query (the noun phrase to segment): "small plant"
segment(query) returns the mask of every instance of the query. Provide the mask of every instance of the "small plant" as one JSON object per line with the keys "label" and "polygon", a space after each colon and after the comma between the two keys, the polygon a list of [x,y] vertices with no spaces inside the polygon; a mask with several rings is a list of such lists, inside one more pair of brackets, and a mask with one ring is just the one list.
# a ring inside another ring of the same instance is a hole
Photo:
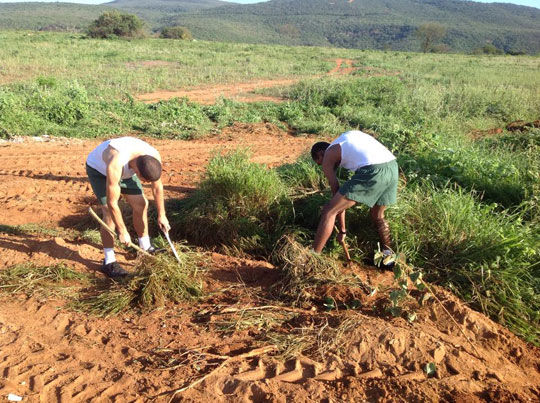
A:
{"label": "small plant", "polygon": [[392,315],[396,317],[401,317],[405,312],[408,321],[413,322],[416,318],[416,313],[413,311],[403,312],[403,306],[405,302],[410,296],[409,280],[415,288],[420,291],[425,291],[426,287],[422,279],[423,275],[421,271],[414,271],[411,266],[405,264],[401,259],[397,260],[393,269],[394,275],[394,279],[398,287],[398,288],[391,291],[389,297],[391,305],[389,310]]}

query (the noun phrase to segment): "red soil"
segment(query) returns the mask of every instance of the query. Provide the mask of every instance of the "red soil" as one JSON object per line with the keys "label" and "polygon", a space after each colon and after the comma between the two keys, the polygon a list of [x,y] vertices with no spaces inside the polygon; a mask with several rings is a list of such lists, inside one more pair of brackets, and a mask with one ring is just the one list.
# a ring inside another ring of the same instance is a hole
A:
{"label": "red soil", "polygon": [[[257,348],[256,340],[264,338],[265,328],[223,330],[224,319],[240,322],[243,314],[225,313],[223,309],[231,305],[258,309],[262,318],[285,313],[267,308],[270,289],[281,277],[280,271],[267,263],[212,254],[208,270],[204,275],[206,299],[195,304],[181,304],[144,314],[134,312],[110,318],[99,318],[75,312],[61,300],[0,294],[0,395],[15,393],[30,402],[145,401],[204,401],[229,402],[246,401],[384,401],[391,402],[431,401],[479,402],[536,401],[540,398],[540,352],[482,315],[473,311],[448,292],[436,288],[436,294],[460,325],[455,324],[437,303],[429,303],[417,309],[418,319],[412,323],[386,315],[376,308],[386,301],[392,275],[356,265],[348,269],[380,291],[371,296],[362,291],[339,288],[323,290],[337,299],[352,295],[362,301],[362,309],[327,313],[300,309],[282,330],[284,336],[298,328],[308,332],[324,327],[327,331],[347,321],[354,321],[340,347],[346,353],[339,357],[332,351],[314,350],[287,362],[266,353],[263,357],[232,361],[196,387],[175,395],[171,393],[207,374],[223,360],[215,355],[234,356]],[[26,142],[0,147],[0,199],[4,208],[0,212],[0,269],[23,262],[47,265],[61,261],[104,282],[103,276],[95,271],[101,258],[100,245],[23,230],[9,230],[5,225],[36,223],[61,230],[89,221],[86,210],[94,201],[84,174],[84,159],[97,141],[56,140],[46,143]],[[311,144],[312,138],[295,138],[269,125],[236,125],[214,138],[192,141],[149,141],[161,151],[165,164],[166,197],[182,197],[192,190],[213,149],[234,149],[244,145],[252,148],[255,160],[272,166],[292,161]],[[437,376],[428,378],[423,369],[430,361],[437,364]],[[129,256],[119,253],[120,260],[129,270],[132,266]]]}

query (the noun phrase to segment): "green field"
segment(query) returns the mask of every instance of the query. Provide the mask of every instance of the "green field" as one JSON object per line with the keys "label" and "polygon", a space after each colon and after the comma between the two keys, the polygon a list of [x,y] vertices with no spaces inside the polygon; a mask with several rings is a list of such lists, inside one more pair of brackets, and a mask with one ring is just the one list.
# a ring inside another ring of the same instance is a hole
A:
{"label": "green field", "polygon": [[[509,122],[520,120],[531,122],[540,119],[540,57],[446,55],[299,47],[173,41],[156,39],[104,41],[83,39],[80,35],[20,32],[0,32],[0,137],[43,134],[97,138],[125,132],[164,138],[192,138],[210,135],[233,122],[273,122],[299,135],[331,136],[353,127],[375,133],[398,157],[405,185],[398,204],[390,213],[399,248],[412,264],[423,269],[429,280],[447,286],[471,304],[533,343],[539,341],[540,281],[540,128],[514,132],[505,131],[495,136],[471,135],[471,131],[505,127]],[[219,209],[227,208],[227,200],[238,206],[238,198],[245,198],[246,216],[253,216],[249,233],[244,233],[230,246],[268,259],[274,239],[292,226],[311,233],[323,196],[287,199],[299,189],[317,189],[319,173],[305,161],[297,166],[280,168],[271,178],[258,178],[247,192],[238,184],[238,194],[224,194],[219,205],[206,205],[179,219],[196,229],[198,217],[220,216]],[[149,105],[134,101],[134,95],[160,89],[190,88],[204,85],[286,77],[302,79],[293,87],[265,90],[285,97],[287,102],[245,104],[225,99],[212,106],[203,106],[181,98]],[[219,183],[231,163],[250,173],[249,164],[237,156],[230,161],[221,159],[212,165],[212,176],[200,190],[204,191]],[[255,205],[258,182],[288,189],[285,195],[269,196],[277,205]],[[352,59],[358,70],[348,76],[315,78],[331,70],[337,57]],[[350,214],[351,232],[362,234],[366,225],[363,210]],[[215,229],[234,234],[234,225],[243,225],[244,215],[231,222],[214,221]],[[359,236],[356,247],[368,254]],[[295,217],[286,210],[295,203]],[[167,62],[147,66],[144,61]],[[191,241],[204,244],[204,238]],[[183,207],[190,213],[190,202]],[[266,175],[255,169],[254,175]]]}

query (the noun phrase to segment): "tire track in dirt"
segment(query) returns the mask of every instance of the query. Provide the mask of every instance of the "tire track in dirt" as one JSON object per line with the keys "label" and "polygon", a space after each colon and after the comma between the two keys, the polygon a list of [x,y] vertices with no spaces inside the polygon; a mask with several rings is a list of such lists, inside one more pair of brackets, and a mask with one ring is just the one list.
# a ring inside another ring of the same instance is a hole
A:
{"label": "tire track in dirt", "polygon": [[[277,269],[266,263],[213,254],[204,279],[209,299],[193,304],[181,304],[144,314],[134,312],[108,318],[88,316],[66,309],[61,301],[36,298],[25,299],[15,295],[0,295],[0,394],[16,393],[29,402],[80,402],[169,400],[172,391],[192,382],[218,365],[200,354],[201,348],[219,356],[233,356],[251,349],[261,328],[227,333],[219,330],[219,312],[230,304],[255,306],[254,295],[263,295],[280,277]],[[215,373],[197,387],[178,395],[174,401],[288,401],[321,401],[328,398],[334,401],[390,401],[397,396],[404,401],[438,401],[442,400],[484,401],[477,396],[495,396],[491,401],[529,401],[540,395],[540,353],[503,328],[463,304],[448,292],[434,287],[438,297],[461,325],[478,350],[478,356],[440,306],[431,304],[418,309],[418,320],[412,324],[402,319],[379,315],[370,307],[383,297],[381,292],[363,301],[364,310],[328,314],[311,312],[295,316],[290,324],[306,330],[319,329],[321,324],[352,319],[357,323],[340,343],[340,348],[348,352],[340,358],[322,346],[312,351],[309,357],[301,354],[286,362],[269,356],[239,361]],[[370,278],[376,283],[392,282],[392,273],[379,273],[372,269],[355,267],[362,279]],[[428,378],[423,368],[429,361],[437,364],[437,376]],[[87,256],[96,258],[102,254],[98,246],[88,246]],[[83,246],[54,240],[58,244],[75,252]],[[183,360],[183,351],[195,352],[196,360]],[[207,322],[201,319],[201,312],[207,312]],[[75,269],[87,270],[83,263]]]}

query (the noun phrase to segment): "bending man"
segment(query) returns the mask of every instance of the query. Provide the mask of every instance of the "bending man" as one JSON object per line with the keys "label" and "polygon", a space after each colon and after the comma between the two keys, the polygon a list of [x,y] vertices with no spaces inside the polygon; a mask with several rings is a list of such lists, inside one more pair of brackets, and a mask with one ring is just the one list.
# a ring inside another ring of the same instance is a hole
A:
{"label": "bending man", "polygon": [[[343,241],[346,235],[345,210],[353,206],[358,202],[365,204],[370,207],[370,215],[378,231],[379,235],[381,248],[385,256],[392,255],[390,230],[384,215],[386,206],[396,203],[398,180],[398,167],[395,156],[383,145],[371,136],[360,131],[349,131],[344,133],[331,143],[319,142],[314,145],[311,150],[312,158],[318,165],[322,165],[322,169],[329,182],[333,195],[331,201],[324,207],[313,246],[314,251],[318,253],[323,249],[332,232],[336,219],[339,232],[338,241]],[[336,170],[339,166],[351,171],[355,172],[354,176],[340,187],[336,174]]]}
{"label": "bending man", "polygon": [[[160,178],[162,169],[160,153],[144,141],[131,137],[123,137],[105,141],[95,148],[89,155],[86,162],[86,169],[92,188],[102,207],[103,220],[110,227],[118,232],[120,241],[126,245],[130,243],[131,239],[123,220],[118,202],[122,193],[133,210],[133,224],[138,236],[139,245],[142,249],[153,252],[148,232],[148,222],[147,217],[148,201],[144,195],[141,181],[151,183],[152,191],[157,207],[159,228],[167,233],[171,229],[165,212],[163,192],[163,186]],[[102,226],[101,235],[105,257],[101,271],[110,277],[122,277],[128,273],[117,263],[114,251],[114,239]]]}

